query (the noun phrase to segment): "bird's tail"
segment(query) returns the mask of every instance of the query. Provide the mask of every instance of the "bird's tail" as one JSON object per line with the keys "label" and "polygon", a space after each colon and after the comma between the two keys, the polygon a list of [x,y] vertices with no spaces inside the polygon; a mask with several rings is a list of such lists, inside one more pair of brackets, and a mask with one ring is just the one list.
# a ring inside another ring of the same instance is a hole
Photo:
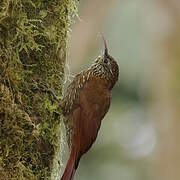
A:
{"label": "bird's tail", "polygon": [[73,180],[75,172],[75,168],[76,170],[75,166],[76,156],[76,152],[74,148],[72,150],[68,161],[63,175],[61,179],[62,180]]}

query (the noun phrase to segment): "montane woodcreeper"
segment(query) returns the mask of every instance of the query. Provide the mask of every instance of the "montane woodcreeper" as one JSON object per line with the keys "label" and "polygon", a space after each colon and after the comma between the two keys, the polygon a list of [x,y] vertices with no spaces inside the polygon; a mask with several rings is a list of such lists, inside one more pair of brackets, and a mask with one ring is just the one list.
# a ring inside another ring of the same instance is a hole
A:
{"label": "montane woodcreeper", "polygon": [[88,151],[96,139],[102,120],[107,112],[110,106],[111,98],[111,91],[118,79],[119,74],[119,70],[117,62],[115,61],[113,57],[109,55],[107,45],[105,40],[102,35],[104,47],[102,53],[87,70],[83,71],[76,75],[74,79],[70,85],[69,85],[61,103],[61,107],[63,111],[63,115],[65,116],[65,125],[66,127],[68,144],[70,149],[70,155],[63,175],[61,180],[73,180],[75,172],[78,166],[81,156]]}

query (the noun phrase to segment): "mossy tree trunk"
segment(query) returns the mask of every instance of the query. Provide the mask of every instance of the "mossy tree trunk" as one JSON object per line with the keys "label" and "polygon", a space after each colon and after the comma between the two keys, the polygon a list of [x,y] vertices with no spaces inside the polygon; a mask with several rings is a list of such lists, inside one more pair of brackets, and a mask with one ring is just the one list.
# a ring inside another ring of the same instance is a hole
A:
{"label": "mossy tree trunk", "polygon": [[53,90],[60,100],[62,92],[64,75],[64,68],[67,51],[67,41],[71,20],[76,13],[77,0],[1,0],[0,3],[0,179],[55,179],[55,175],[58,174],[54,169],[58,170],[60,145],[60,124],[61,110],[59,109],[58,102],[52,92]]}

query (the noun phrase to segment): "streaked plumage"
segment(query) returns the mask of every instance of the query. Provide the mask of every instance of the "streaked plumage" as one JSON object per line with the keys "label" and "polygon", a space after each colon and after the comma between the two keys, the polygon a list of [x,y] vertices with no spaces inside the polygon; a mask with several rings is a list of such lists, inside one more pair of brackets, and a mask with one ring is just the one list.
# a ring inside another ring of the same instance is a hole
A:
{"label": "streaked plumage", "polygon": [[101,124],[101,120],[103,119],[109,108],[111,99],[111,90],[115,84],[118,79],[119,71],[118,66],[116,62],[108,53],[106,42],[103,37],[104,43],[104,47],[102,55],[98,57],[90,67],[86,70],[76,75],[73,81],[68,87],[63,99],[61,105],[65,119],[65,123],[67,135],[68,144],[71,152],[70,157],[67,163],[66,168],[61,180],[73,180],[74,174],[78,166],[79,161],[82,155],[87,152],[93,143],[96,139]]}

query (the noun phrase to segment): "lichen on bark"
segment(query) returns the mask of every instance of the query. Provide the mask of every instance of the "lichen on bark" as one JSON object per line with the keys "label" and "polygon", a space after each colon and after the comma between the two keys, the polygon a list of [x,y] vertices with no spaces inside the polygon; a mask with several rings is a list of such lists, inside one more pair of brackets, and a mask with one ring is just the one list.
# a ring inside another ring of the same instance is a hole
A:
{"label": "lichen on bark", "polygon": [[63,85],[65,59],[66,61],[68,34],[73,17],[77,14],[77,4],[76,0],[1,0],[0,3],[0,179],[52,179],[52,173],[54,166],[53,164],[58,164],[58,159],[57,155],[60,148],[60,137],[61,133],[60,126],[61,110],[59,109],[58,102],[51,92],[55,92],[59,99],[61,98]]}

